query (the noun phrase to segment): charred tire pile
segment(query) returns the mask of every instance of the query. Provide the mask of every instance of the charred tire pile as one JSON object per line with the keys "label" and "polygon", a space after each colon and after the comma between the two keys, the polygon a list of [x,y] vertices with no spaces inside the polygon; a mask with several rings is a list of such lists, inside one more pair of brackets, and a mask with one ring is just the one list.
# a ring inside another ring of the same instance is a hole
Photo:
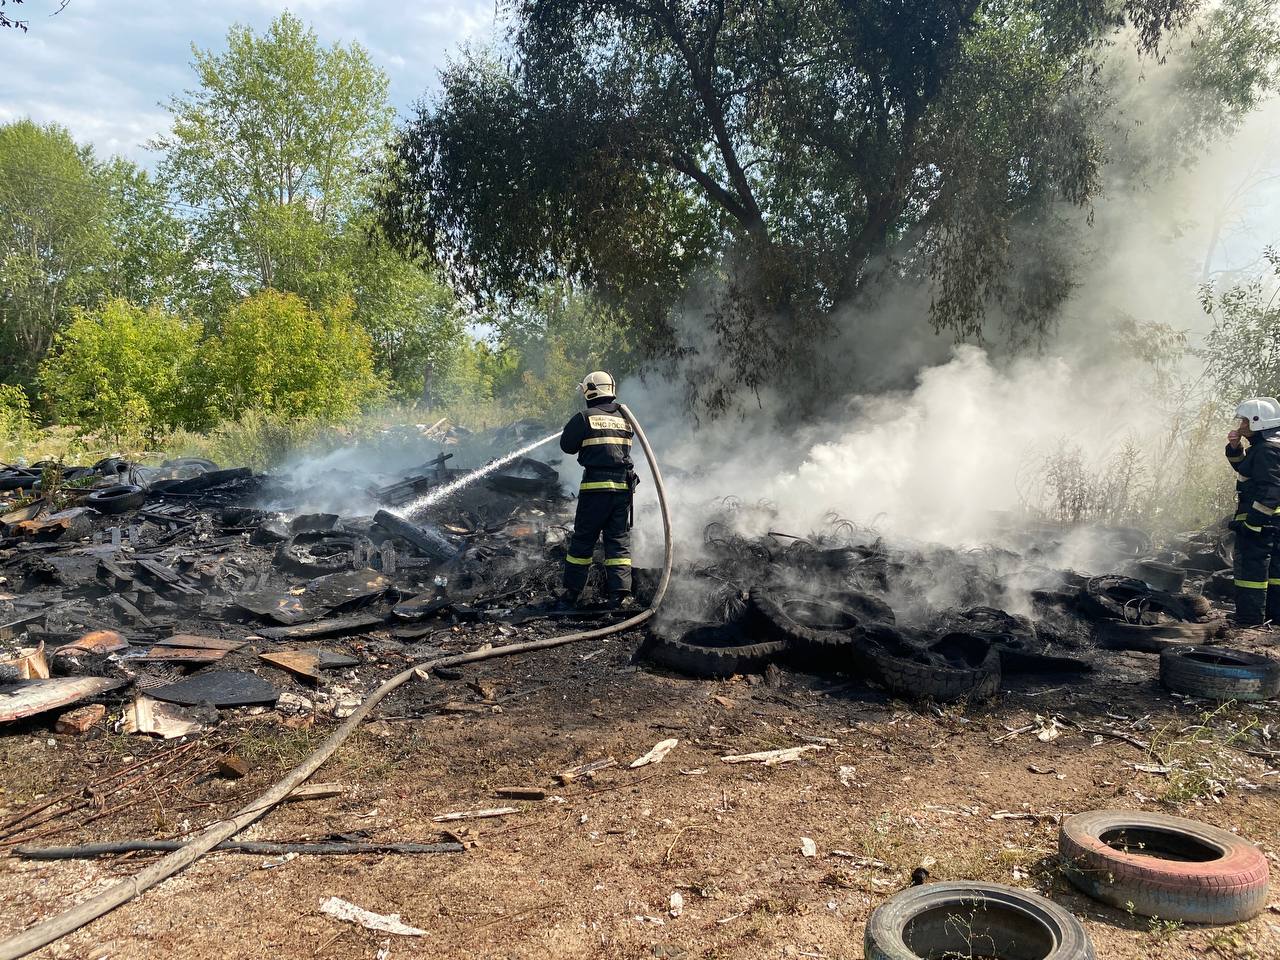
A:
{"label": "charred tire pile", "polygon": [[118,484],[93,491],[85,498],[85,504],[103,514],[114,515],[132,511],[141,507],[145,502],[147,494],[141,486],[130,484]]}
{"label": "charred tire pile", "polygon": [[707,678],[724,678],[735,674],[759,672],[785,652],[786,644],[780,641],[750,643],[737,624],[703,624],[684,622],[653,628],[645,652],[650,660],[686,675]]}
{"label": "charred tire pile", "polygon": [[1153,625],[1160,622],[1160,615],[1179,621],[1190,621],[1196,618],[1195,608],[1185,598],[1153,589],[1143,581],[1127,577],[1109,575],[1091,578],[1084,587],[1080,602],[1080,609],[1085,614],[1101,620],[1120,620],[1128,623]]}
{"label": "charred tire pile", "polygon": [[915,699],[926,698],[941,702],[951,702],[964,699],[978,701],[989,698],[998,692],[1002,677],[999,653],[990,642],[971,634],[953,633],[928,643],[910,643],[900,630],[881,623],[858,629],[858,636],[872,665],[873,676],[892,693]]}
{"label": "charred tire pile", "polygon": [[0,492],[22,489],[34,488],[40,482],[40,472],[24,469],[14,468],[0,471]]}
{"label": "charred tire pile", "polygon": [[853,632],[869,616],[892,619],[892,611],[878,600],[861,594],[845,593],[840,598],[853,603],[837,602],[815,597],[758,591],[751,595],[750,612],[772,639],[783,644],[792,660],[803,668],[845,670],[866,668],[867,659],[859,654],[859,643]]}
{"label": "charred tire pile", "polygon": [[1002,960],[1095,960],[1096,955],[1082,923],[1059,906],[1037,895],[1003,885],[983,883],[946,882],[908,888],[877,907],[866,922],[863,953],[867,960],[933,960],[951,957],[998,957]]}
{"label": "charred tire pile", "polygon": [[278,546],[275,557],[275,564],[286,572],[299,576],[313,578],[340,572],[351,568],[353,552],[362,544],[372,545],[366,538],[338,531],[309,531],[294,534]]}
{"label": "charred tire pile", "polygon": [[1089,896],[1122,910],[1163,919],[1202,923],[1237,923],[1257,915],[1266,904],[1270,871],[1265,857],[1256,847],[1239,837],[1209,825],[1170,816],[1107,809],[1082,814],[1066,819],[1060,827],[1059,848],[1064,872],[1070,881]]}
{"label": "charred tire pile", "polygon": [[1169,690],[1187,695],[1220,701],[1232,700],[1251,701],[1267,700],[1280,696],[1280,661],[1262,655],[1220,647],[1188,646],[1168,648],[1160,653],[1160,682]]}

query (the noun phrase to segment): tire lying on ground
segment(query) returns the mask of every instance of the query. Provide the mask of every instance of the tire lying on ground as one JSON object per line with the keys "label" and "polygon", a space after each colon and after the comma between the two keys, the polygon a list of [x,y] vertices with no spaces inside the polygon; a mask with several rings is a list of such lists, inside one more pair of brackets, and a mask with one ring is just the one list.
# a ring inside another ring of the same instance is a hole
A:
{"label": "tire lying on ground", "polygon": [[103,514],[115,515],[136,510],[144,504],[147,496],[146,491],[140,486],[133,484],[118,484],[98,490],[91,491],[85,499],[85,504]]}
{"label": "tire lying on ground", "polygon": [[1096,960],[1094,949],[1079,919],[1043,897],[1004,885],[984,883],[948,882],[911,887],[891,897],[872,912],[864,931],[864,956],[869,960],[940,960],[965,957],[989,957],[1001,960]]}
{"label": "tire lying on ground", "polygon": [[1170,816],[1122,810],[1100,810],[1069,817],[1060,826],[1059,849],[1064,873],[1075,886],[1095,899],[1122,910],[1162,919],[1201,923],[1237,923],[1259,914],[1267,902],[1269,870],[1265,855],[1256,847],[1231,833],[1202,823]]}
{"label": "tire lying on ground", "polygon": [[759,672],[785,652],[786,644],[780,640],[752,643],[737,624],[721,624],[677,622],[655,626],[643,653],[652,661],[686,675],[705,678],[721,678],[738,674]]}
{"label": "tire lying on ground", "polygon": [[927,644],[915,645],[907,642],[899,630],[889,625],[877,624],[858,629],[857,638],[872,666],[872,675],[892,693],[911,699],[930,699],[940,702],[951,702],[963,699],[978,701],[989,698],[998,692],[1002,677],[999,653],[989,641],[971,634],[953,633]]}
{"label": "tire lying on ground", "polygon": [[1231,700],[1252,701],[1266,700],[1280,696],[1280,661],[1265,656],[1219,646],[1183,646],[1167,648],[1161,652],[1160,681],[1168,690],[1192,696],[1221,701]]}
{"label": "tire lying on ground", "polygon": [[1225,624],[1225,620],[1215,620],[1204,623],[1170,623],[1153,625],[1125,623],[1121,621],[1104,621],[1097,626],[1096,633],[1099,645],[1105,649],[1132,650],[1147,652],[1160,652],[1169,647],[1184,647],[1196,644],[1202,644],[1219,635]]}
{"label": "tire lying on ground", "polygon": [[855,653],[857,644],[851,632],[859,626],[859,617],[850,607],[820,598],[803,595],[758,591],[751,594],[750,611],[768,637],[785,645],[790,657],[798,666],[817,669],[851,669],[859,664]]}

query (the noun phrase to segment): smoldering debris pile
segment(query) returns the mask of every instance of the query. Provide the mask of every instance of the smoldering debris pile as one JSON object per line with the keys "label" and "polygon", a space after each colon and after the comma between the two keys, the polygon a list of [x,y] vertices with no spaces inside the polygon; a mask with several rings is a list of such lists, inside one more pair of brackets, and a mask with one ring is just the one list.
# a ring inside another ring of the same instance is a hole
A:
{"label": "smoldering debris pile", "polygon": [[[1064,680],[1091,672],[1097,647],[1190,655],[1222,634],[1226,621],[1209,597],[1223,597],[1224,568],[1230,566],[1230,543],[1214,533],[1190,534],[1158,552],[1143,532],[1121,528],[1043,529],[1017,532],[1017,548],[960,551],[936,546],[891,545],[859,526],[832,516],[823,532],[803,538],[774,531],[750,538],[734,532],[771,518],[768,504],[746,510],[733,502],[705,531],[706,560],[683,583],[668,611],[654,628],[647,652],[652,660],[691,676],[716,677],[759,671],[776,661],[807,672],[835,674],[881,687],[896,697],[978,701],[997,692],[1007,674],[1054,674]],[[1249,698],[1252,687],[1231,693]]]}
{"label": "smoldering debris pile", "polygon": [[[119,730],[177,738],[217,724],[227,710],[275,710],[284,724],[345,717],[389,672],[436,655],[552,635],[573,622],[626,617],[599,604],[572,611],[554,606],[572,508],[551,465],[526,457],[455,491],[423,513],[402,510],[464,475],[444,449],[394,476],[343,475],[362,514],[299,513],[296,482],[189,458],[146,468],[114,458],[84,468],[45,464],[0,471],[0,725],[54,721],[71,732],[110,722]],[[1159,553],[1141,532],[1115,529],[1013,531],[1005,539],[1014,546],[967,551],[886,543],[872,532],[834,518],[819,535],[741,534],[769,515],[731,505],[710,527],[698,559],[681,564],[668,602],[639,649],[652,664],[690,675],[713,678],[760,671],[775,662],[880,686],[896,696],[941,701],[990,697],[1011,673],[1088,674],[1096,646],[1149,650],[1201,645],[1215,637],[1224,622],[1207,597],[1221,595],[1230,546],[1214,534],[1194,535]],[[637,599],[647,604],[655,573],[636,568]]]}
{"label": "smoldering debris pile", "polygon": [[108,714],[118,729],[175,738],[218,722],[220,710],[274,707],[284,715],[345,715],[389,671],[446,648],[492,642],[552,628],[548,620],[525,626],[558,584],[568,507],[555,470],[544,463],[519,461],[450,497],[431,515],[409,519],[392,511],[405,500],[462,475],[443,453],[391,483],[366,483],[351,499],[375,504],[370,515],[298,514],[276,509],[293,495],[285,481],[190,458],[148,468],[114,459],[83,468],[44,464],[0,471],[0,725],[37,716],[36,724],[82,702],[96,701],[100,709],[85,712],[91,726]]}

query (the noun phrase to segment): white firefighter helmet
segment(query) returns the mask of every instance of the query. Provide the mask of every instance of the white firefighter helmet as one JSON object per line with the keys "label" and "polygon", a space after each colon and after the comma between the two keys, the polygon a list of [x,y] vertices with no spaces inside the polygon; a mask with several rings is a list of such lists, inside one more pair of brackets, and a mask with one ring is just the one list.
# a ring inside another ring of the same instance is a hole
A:
{"label": "white firefighter helmet", "polygon": [[1251,431],[1255,433],[1280,427],[1280,400],[1270,397],[1260,397],[1245,400],[1237,407],[1235,416],[1246,421]]}
{"label": "white firefighter helmet", "polygon": [[595,371],[587,375],[578,387],[588,401],[594,400],[601,397],[616,397],[616,388],[614,379],[609,373],[602,371]]}

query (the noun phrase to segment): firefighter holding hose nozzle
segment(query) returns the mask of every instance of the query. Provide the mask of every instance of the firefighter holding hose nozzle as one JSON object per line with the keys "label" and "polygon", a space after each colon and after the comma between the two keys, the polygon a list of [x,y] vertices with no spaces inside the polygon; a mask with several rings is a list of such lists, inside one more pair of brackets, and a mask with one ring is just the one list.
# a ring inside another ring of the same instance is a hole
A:
{"label": "firefighter holding hose nozzle", "polygon": [[619,609],[633,608],[630,546],[633,494],[638,481],[631,456],[634,431],[617,403],[614,377],[600,370],[589,374],[578,386],[588,406],[568,421],[559,440],[563,452],[576,455],[584,470],[573,528],[565,559],[563,607],[575,607],[587,582],[597,540],[603,539],[606,581],[612,607]]}
{"label": "firefighter holding hose nozzle", "polygon": [[1280,402],[1275,397],[1245,399],[1236,410],[1237,426],[1228,435],[1226,456],[1239,477],[1237,484],[1238,501],[1235,515],[1228,525],[1236,534],[1234,553],[1235,622],[1242,626],[1256,626],[1268,621],[1280,623],[1280,517],[1276,514],[1280,506]]}

